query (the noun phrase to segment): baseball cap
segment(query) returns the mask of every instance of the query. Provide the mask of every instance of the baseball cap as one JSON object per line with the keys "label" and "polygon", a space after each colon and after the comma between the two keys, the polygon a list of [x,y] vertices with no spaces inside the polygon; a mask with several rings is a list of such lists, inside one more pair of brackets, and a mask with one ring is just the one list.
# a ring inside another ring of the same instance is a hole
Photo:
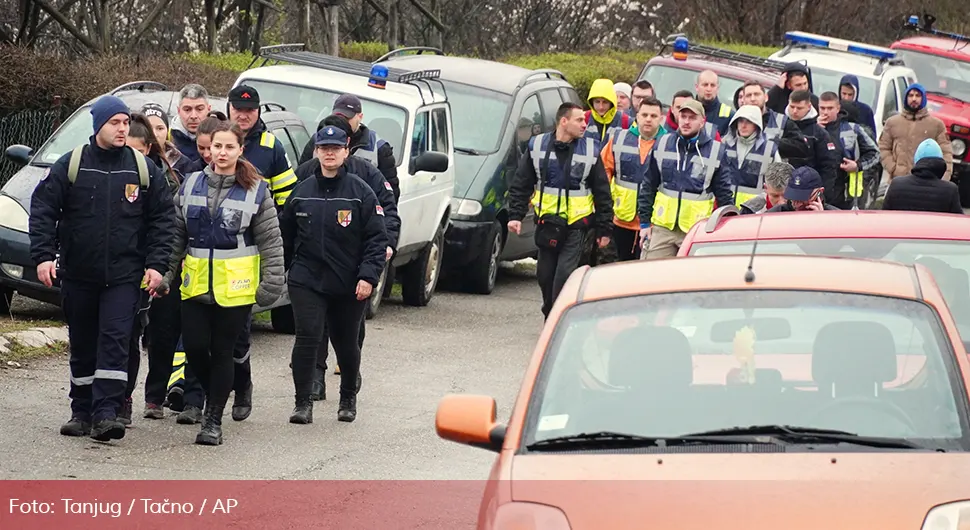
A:
{"label": "baseball cap", "polygon": [[260,100],[258,92],[252,87],[245,85],[240,85],[230,90],[228,97],[228,101],[234,108],[242,108],[253,109],[258,108],[260,104]]}
{"label": "baseball cap", "polygon": [[808,166],[804,166],[798,168],[793,171],[784,195],[786,199],[794,201],[807,201],[811,200],[814,190],[825,187],[818,172],[814,169]]}
{"label": "baseball cap", "polygon": [[691,111],[700,116],[706,116],[703,106],[698,100],[694,99],[689,99],[681,105],[681,110],[687,110]]}
{"label": "baseball cap", "polygon": [[348,138],[346,133],[341,128],[333,126],[327,126],[317,131],[314,136],[314,143],[316,146],[329,145],[337,145],[346,147],[348,144]]}
{"label": "baseball cap", "polygon": [[362,113],[362,107],[360,99],[358,97],[351,94],[343,94],[336,99],[333,108],[333,113],[339,114],[344,116],[350,118]]}

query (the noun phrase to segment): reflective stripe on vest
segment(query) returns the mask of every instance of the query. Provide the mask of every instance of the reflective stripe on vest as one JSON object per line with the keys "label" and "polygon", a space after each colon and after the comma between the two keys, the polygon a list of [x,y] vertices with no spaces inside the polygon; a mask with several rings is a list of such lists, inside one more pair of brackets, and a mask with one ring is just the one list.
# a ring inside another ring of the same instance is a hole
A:
{"label": "reflective stripe on vest", "polygon": [[[545,133],[534,137],[530,141],[530,154],[537,177],[537,184],[533,199],[537,219],[545,215],[565,215],[568,224],[572,224],[592,214],[594,209],[594,203],[591,190],[586,186],[586,180],[596,162],[596,142],[591,138],[582,138],[573,143],[574,149],[567,175],[562,175],[562,170],[554,152],[550,151],[550,144],[553,140],[551,133]],[[548,184],[556,181],[559,176],[563,187],[555,187]],[[547,153],[549,154],[549,163],[545,164]],[[564,203],[566,207],[565,213],[561,207]],[[578,185],[579,189],[572,189],[573,185]]]}
{"label": "reflective stripe on vest", "polygon": [[612,149],[615,170],[611,188],[614,205],[614,214],[620,221],[629,222],[636,218],[637,200],[639,185],[638,179],[644,164],[641,163],[640,148],[640,138],[626,130],[620,130],[614,138]]}
{"label": "reflective stripe on vest", "polygon": [[[852,125],[844,121],[840,123],[839,138],[843,148],[845,157],[858,162],[859,154],[859,146],[858,133]],[[858,198],[862,196],[863,188],[863,172],[861,171],[847,173],[848,181],[846,189],[846,198]]]}
{"label": "reflective stripe on vest", "polygon": [[[703,173],[703,184],[700,193],[694,193],[668,190],[662,182],[656,195],[651,223],[672,230],[676,227],[686,233],[697,222],[711,215],[713,211],[714,197],[709,189],[715,173],[720,166],[719,156],[721,142],[711,140],[711,151],[707,158],[698,153],[693,157],[688,157],[691,168],[691,176],[698,179]],[[654,155],[663,178],[663,161],[674,161],[680,171],[681,157],[677,146],[679,135],[671,135],[671,139],[655,149]],[[668,144],[673,144],[674,153],[670,151]]]}
{"label": "reflective stripe on vest", "polygon": [[704,126],[704,130],[707,135],[710,139],[715,140],[717,136],[718,132],[714,126],[711,122],[705,122]]}
{"label": "reflective stripe on vest", "polygon": [[259,279],[260,257],[258,249],[248,231],[268,188],[265,180],[261,179],[255,189],[245,190],[238,184],[234,184],[220,204],[213,218],[208,205],[208,176],[203,172],[197,172],[189,176],[184,185],[182,199],[182,211],[188,235],[188,243],[182,271],[181,299],[190,299],[211,292],[217,304],[224,307],[230,307],[255,304],[255,297]]}
{"label": "reflective stripe on vest", "polygon": [[777,148],[777,144],[770,140],[759,139],[755,146],[748,152],[743,161],[739,161],[736,145],[737,137],[733,135],[724,142],[726,147],[725,155],[738,170],[741,178],[745,176],[756,175],[756,184],[752,187],[744,186],[739,182],[734,183],[735,205],[739,207],[748,200],[762,193],[764,182],[764,176],[769,164],[773,161]]}
{"label": "reflective stripe on vest", "polygon": [[730,116],[732,108],[727,105],[723,103],[720,104],[719,113],[719,118],[725,118]]}
{"label": "reflective stripe on vest", "polygon": [[787,119],[785,115],[770,110],[766,113],[768,114],[768,119],[763,130],[764,133],[769,140],[775,141],[782,136]]}
{"label": "reflective stripe on vest", "polygon": [[367,142],[356,148],[352,156],[355,156],[364,160],[366,160],[376,166],[378,165],[378,151],[385,141],[378,137],[378,135],[372,130],[368,129],[368,135]]}

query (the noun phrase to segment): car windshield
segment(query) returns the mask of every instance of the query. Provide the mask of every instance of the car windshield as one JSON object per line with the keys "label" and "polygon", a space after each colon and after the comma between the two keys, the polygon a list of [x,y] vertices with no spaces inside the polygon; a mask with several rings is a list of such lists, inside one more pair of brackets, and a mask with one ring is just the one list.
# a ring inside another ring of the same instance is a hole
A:
{"label": "car windshield", "polygon": [[582,303],[568,310],[558,326],[544,360],[532,403],[525,444],[588,433],[616,432],[639,436],[668,438],[708,431],[762,425],[782,425],[845,431],[862,436],[925,441],[919,445],[959,449],[965,445],[965,397],[957,397],[959,371],[937,313],[921,302],[888,297],[832,292],[746,289],[742,291],[710,291],[635,296]]}
{"label": "car windshield", "polygon": [[905,61],[906,65],[911,67],[915,72],[920,83],[925,87],[927,91],[937,93],[970,103],[970,62],[908,50],[896,49],[897,55]]}
{"label": "car windshield", "polygon": [[[842,78],[846,73],[818,67],[813,65],[811,67],[813,94],[820,94],[830,91],[840,95],[840,83]],[[858,100],[869,105],[874,110],[877,106],[879,84],[877,80],[867,77],[856,75],[860,83]]]}
{"label": "car windshield", "polygon": [[[694,90],[699,71],[663,65],[651,65],[646,70],[641,78],[647,80],[653,85],[656,97],[666,106],[672,105],[673,95],[680,90]],[[719,98],[721,102],[733,107],[735,93],[742,87],[745,81],[720,75],[719,80],[720,85],[719,92]]]}
{"label": "car windshield", "polygon": [[33,160],[34,165],[50,165],[57,161],[61,156],[79,145],[88,143],[92,133],[92,119],[89,105],[75,111],[59,128]]}
{"label": "car windshield", "polygon": [[[263,102],[273,102],[284,106],[287,110],[296,114],[305,122],[308,131],[315,132],[321,120],[332,114],[332,105],[343,92],[326,90],[321,88],[300,86],[271,81],[247,79],[245,83],[257,89]],[[392,146],[398,163],[403,149],[404,141],[404,133],[407,129],[407,112],[402,108],[357,94],[361,101],[364,123]],[[299,146],[297,150],[302,152],[304,146]]]}
{"label": "car windshield", "polygon": [[465,84],[444,81],[452,113],[455,150],[471,150],[483,153],[493,153],[499,149],[508,110],[512,100],[510,95]]}

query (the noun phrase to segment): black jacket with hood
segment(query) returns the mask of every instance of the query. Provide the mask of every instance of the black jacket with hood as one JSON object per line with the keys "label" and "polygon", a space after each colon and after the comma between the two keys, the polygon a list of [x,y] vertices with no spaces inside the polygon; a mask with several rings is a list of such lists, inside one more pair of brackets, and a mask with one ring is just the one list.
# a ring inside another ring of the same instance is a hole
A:
{"label": "black jacket with hood", "polygon": [[887,210],[899,210],[952,213],[963,214],[958,186],[953,182],[942,180],[948,166],[943,158],[923,158],[913,166],[912,174],[892,179],[885,196],[882,209]]}
{"label": "black jacket with hood", "polygon": [[[768,91],[768,101],[766,107],[785,115],[792,89],[775,86]],[[819,105],[818,97],[814,93],[814,87],[810,69],[805,65],[798,63],[790,63],[783,73],[790,74],[797,72],[807,75],[809,86],[809,91],[812,92],[811,99],[813,107],[817,110]]]}
{"label": "black jacket with hood", "polygon": [[851,120],[866,126],[872,131],[876,131],[876,127],[873,109],[867,104],[859,100],[860,90],[858,77],[854,75],[848,74],[843,76],[840,82],[840,88],[847,85],[853,87],[855,96],[852,101],[858,110],[858,120]]}
{"label": "black jacket with hood", "polygon": [[813,107],[804,119],[795,121],[789,116],[790,120],[794,121],[804,136],[811,152],[811,156],[803,159],[795,158],[789,158],[787,162],[795,168],[806,166],[813,167],[821,176],[825,189],[825,202],[830,205],[839,203],[838,189],[836,185],[841,158],[838,157],[839,152],[836,144],[823,127],[817,123],[818,113]]}
{"label": "black jacket with hood", "polygon": [[[400,196],[400,182],[397,173],[397,163],[393,152],[393,148],[390,143],[386,143],[378,148],[377,155],[378,157],[377,168],[382,174],[387,182],[391,185],[395,200],[399,202]],[[360,145],[366,141],[369,130],[362,122],[358,129],[350,138],[350,151],[352,155]],[[299,163],[301,165],[313,158],[314,143],[312,137],[304,148],[300,158]],[[323,119],[317,126],[317,131],[323,128]]]}
{"label": "black jacket with hood", "polygon": [[[850,124],[856,131],[858,158],[857,163],[859,170],[865,173],[880,163],[880,155],[878,147],[874,140],[870,137],[864,127],[852,122],[848,118],[848,112],[843,108],[836,120],[826,125],[825,129],[836,146],[836,160],[840,163],[846,157],[845,150],[840,134],[843,122]],[[852,201],[845,196],[849,178],[847,173],[837,166],[836,170],[837,176],[834,186],[834,190],[831,195],[830,202],[841,209],[851,209]]]}

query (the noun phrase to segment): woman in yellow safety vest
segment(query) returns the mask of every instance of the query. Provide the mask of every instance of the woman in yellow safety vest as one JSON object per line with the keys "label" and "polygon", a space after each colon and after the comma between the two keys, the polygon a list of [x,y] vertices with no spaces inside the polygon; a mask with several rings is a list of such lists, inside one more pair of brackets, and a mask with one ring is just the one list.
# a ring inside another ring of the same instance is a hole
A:
{"label": "woman in yellow safety vest", "polygon": [[[250,163],[241,158],[244,135],[238,125],[232,122],[218,124],[211,137],[212,164],[186,178],[175,198],[177,210],[177,235],[171,270],[181,261],[182,336],[187,359],[202,384],[206,397],[201,430],[196,439],[197,444],[218,445],[222,443],[221,418],[234,382],[233,347],[249,318],[254,304],[271,305],[281,296],[284,284],[283,251],[275,203],[265,181]],[[166,292],[171,278],[167,275],[162,291]]]}

